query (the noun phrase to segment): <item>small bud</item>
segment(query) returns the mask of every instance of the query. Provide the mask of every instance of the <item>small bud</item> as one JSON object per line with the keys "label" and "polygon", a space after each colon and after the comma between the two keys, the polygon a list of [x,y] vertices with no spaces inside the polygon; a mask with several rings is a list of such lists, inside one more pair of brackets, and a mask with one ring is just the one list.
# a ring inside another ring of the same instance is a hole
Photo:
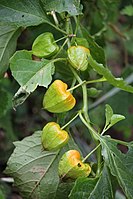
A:
{"label": "small bud", "polygon": [[87,89],[88,95],[89,97],[93,97],[94,98],[98,96],[101,92],[101,90],[99,90],[93,87]]}
{"label": "small bud", "polygon": [[62,178],[66,178],[66,179],[68,178],[75,179],[79,177],[86,177],[90,174],[91,170],[91,168],[89,164],[85,163],[82,162],[81,159],[80,153],[76,150],[70,150],[66,152],[62,157],[59,163],[59,176]]}
{"label": "small bud", "polygon": [[90,54],[90,50],[89,49],[82,46],[72,46],[67,50],[68,56],[68,60],[71,65],[78,70],[85,71],[87,69],[88,65],[88,58]]}
{"label": "small bud", "polygon": [[60,80],[55,80],[50,86],[46,92],[44,96],[43,103],[43,107],[50,112],[55,113],[60,113],[68,111],[74,107],[76,102],[76,101],[72,94],[68,91],[67,90],[67,84],[63,82]]}
{"label": "small bud", "polygon": [[48,32],[46,32],[42,34],[37,37],[34,42],[32,46],[32,51],[33,55],[34,55],[41,58],[44,57],[42,58],[47,58],[53,56],[59,49],[58,45],[56,44],[52,33]]}
{"label": "small bud", "polygon": [[61,148],[65,145],[66,145],[69,139],[69,135],[68,134],[65,130],[61,130],[60,126],[56,123],[54,122],[50,122],[44,126],[41,137],[42,144],[44,149],[49,150],[57,150]]}

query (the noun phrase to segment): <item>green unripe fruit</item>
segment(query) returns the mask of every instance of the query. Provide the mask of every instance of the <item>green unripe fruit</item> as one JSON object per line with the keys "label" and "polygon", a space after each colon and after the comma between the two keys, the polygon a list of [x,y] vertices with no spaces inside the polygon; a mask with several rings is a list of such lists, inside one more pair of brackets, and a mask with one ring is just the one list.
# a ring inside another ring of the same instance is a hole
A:
{"label": "green unripe fruit", "polygon": [[55,113],[60,113],[68,111],[72,109],[75,105],[76,101],[72,94],[68,91],[67,90],[67,84],[66,84],[60,80],[55,80],[50,86],[46,92],[44,96],[43,103],[43,107],[50,112]]}
{"label": "green unripe fruit", "polygon": [[50,122],[44,126],[41,137],[41,141],[44,149],[48,150],[52,150],[54,151],[59,149],[66,145],[69,139],[69,137],[68,133],[64,130],[62,130],[58,124],[54,122]]}
{"label": "green unripe fruit", "polygon": [[33,55],[34,55],[41,58],[43,57],[44,58],[48,58],[52,56],[57,53],[57,52],[59,49],[58,45],[56,44],[52,33],[48,32],[46,32],[42,34],[37,37],[34,42],[32,46],[32,51]]}
{"label": "green unripe fruit", "polygon": [[91,168],[89,164],[85,163],[82,162],[81,159],[80,153],[76,150],[70,150],[66,152],[62,157],[59,163],[59,167],[58,168],[59,172],[59,176],[62,178],[66,178],[67,180],[67,178],[76,179],[79,177],[86,177],[90,174],[91,170]]}
{"label": "green unripe fruit", "polygon": [[88,58],[90,54],[90,53],[89,49],[82,46],[72,46],[67,50],[68,56],[68,60],[71,65],[78,70],[85,71],[87,69],[88,65]]}

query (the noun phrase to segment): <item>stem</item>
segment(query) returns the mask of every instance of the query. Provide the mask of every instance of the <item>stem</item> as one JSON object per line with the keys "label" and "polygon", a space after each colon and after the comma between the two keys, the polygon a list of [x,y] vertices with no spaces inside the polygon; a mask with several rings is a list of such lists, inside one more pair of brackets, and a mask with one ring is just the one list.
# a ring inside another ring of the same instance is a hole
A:
{"label": "stem", "polygon": [[76,37],[75,36],[74,34],[69,34],[71,35],[67,35],[58,39],[53,42],[54,43],[56,43],[66,38]]}
{"label": "stem", "polygon": [[93,138],[95,139],[93,140],[98,140],[99,138],[99,136],[93,127],[92,128],[89,122],[88,124],[82,115],[81,110],[79,113],[79,116],[81,120],[89,130],[92,137]]}
{"label": "stem", "polygon": [[81,161],[84,162],[97,150],[101,144],[97,145],[87,156],[86,154],[86,157]]}
{"label": "stem", "polygon": [[105,126],[101,133],[102,136],[108,129],[109,128],[105,128],[107,127]]}
{"label": "stem", "polygon": [[87,89],[86,84],[84,84],[82,85],[83,95],[83,111],[85,118],[88,123],[90,123],[90,120],[88,114],[88,102],[87,93]]}
{"label": "stem", "polygon": [[83,81],[81,82],[83,83],[80,83],[73,87],[67,90],[68,91],[72,91],[77,88],[81,86],[85,83],[86,83],[86,80],[85,80]]}
{"label": "stem", "polygon": [[[77,80],[76,80],[74,76],[73,79],[70,89],[74,87],[76,83]],[[69,89],[68,88],[68,90],[69,90]],[[72,93],[72,92],[71,91],[71,93]]]}
{"label": "stem", "polygon": [[64,39],[70,37],[67,35],[65,36],[60,38],[54,41],[53,43],[56,43]]}
{"label": "stem", "polygon": [[[83,98],[83,106],[82,113],[84,114],[84,118],[81,113],[81,111],[79,115],[81,120],[86,126],[89,130],[92,137],[97,147],[99,144],[99,140],[98,142],[99,137],[98,133],[94,130],[96,129],[93,129],[90,123],[89,117],[88,114],[88,106],[87,93],[87,89],[86,84],[82,84]],[[98,146],[97,153],[97,170],[96,174],[98,177],[101,171],[101,159],[102,161],[101,152],[101,147],[99,148]],[[75,70],[71,67],[71,69],[75,77],[79,83],[82,83],[83,82],[78,75]]]}
{"label": "stem", "polygon": [[79,111],[72,119],[63,126],[61,127],[62,131],[64,129],[71,123],[79,116]]}
{"label": "stem", "polygon": [[95,83],[99,82],[103,82],[107,81],[105,77],[102,77],[102,78],[94,80],[86,81],[86,84]]}
{"label": "stem", "polygon": [[83,97],[83,106],[82,110],[84,114],[86,121],[90,122],[90,120],[88,114],[88,105],[87,92],[86,83],[85,85],[84,81],[82,81],[80,77],[78,75],[76,71],[70,66],[70,68],[72,71],[75,77],[79,83],[82,87]]}
{"label": "stem", "polygon": [[60,32],[66,35],[67,35],[69,34],[65,31],[56,26],[52,23],[51,22],[47,22],[47,24],[48,24]]}
{"label": "stem", "polygon": [[59,26],[59,24],[55,11],[54,10],[50,12],[52,13],[51,14],[57,27]]}
{"label": "stem", "polygon": [[57,58],[55,59],[54,59],[50,62],[52,63],[60,61],[66,61],[66,58]]}
{"label": "stem", "polygon": [[58,57],[57,56],[61,51],[65,45],[68,41],[68,38],[67,38],[62,45],[57,53],[58,54],[54,54],[56,55],[52,58]]}
{"label": "stem", "polygon": [[[100,175],[101,171],[101,163],[102,159],[101,152],[101,146],[99,147],[98,148],[96,152],[97,154],[97,166],[96,177],[98,177]],[[97,141],[97,147],[99,145],[99,141]]]}
{"label": "stem", "polygon": [[101,159],[102,161],[101,152],[101,147],[99,147],[99,140],[98,142],[99,137],[98,133],[95,131],[96,130],[92,128],[94,127],[91,127],[90,123],[87,123],[83,117],[81,113],[81,111],[79,115],[80,117],[80,118],[85,125],[89,130],[91,135],[95,142],[96,146],[97,150],[96,148],[97,158],[97,169],[96,176],[100,176],[99,175],[101,171]]}
{"label": "stem", "polygon": [[79,22],[79,17],[74,16],[74,18],[76,26],[74,33],[76,35],[78,30]]}
{"label": "stem", "polygon": [[[70,18],[68,16],[66,19],[66,24],[65,25],[67,34],[70,34]],[[68,47],[70,47],[71,46],[70,41],[68,38]]]}

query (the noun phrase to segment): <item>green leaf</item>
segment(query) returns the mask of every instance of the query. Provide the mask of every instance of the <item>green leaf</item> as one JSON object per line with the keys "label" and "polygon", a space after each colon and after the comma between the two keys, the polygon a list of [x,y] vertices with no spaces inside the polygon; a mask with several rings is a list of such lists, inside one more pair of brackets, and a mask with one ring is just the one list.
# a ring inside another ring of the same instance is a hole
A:
{"label": "green leaf", "polygon": [[124,154],[117,148],[117,143],[108,136],[103,136],[105,137],[101,137],[100,139],[102,146],[102,154],[104,158],[106,164],[110,169],[111,172],[114,177],[115,175],[120,185],[128,199],[132,199],[133,197],[133,186],[132,182],[133,176],[133,166],[132,162],[133,152],[133,142],[127,143],[128,151],[128,153]]}
{"label": "green leaf", "polygon": [[41,135],[42,131],[37,131],[39,132],[36,132],[31,136],[25,138],[21,141],[19,141],[14,143],[16,147],[7,164],[6,173],[7,174],[14,178],[15,184],[22,196],[26,199],[51,199],[51,198],[55,199],[56,197],[56,193],[60,184],[60,182],[58,174],[58,163],[64,152],[71,149],[77,149],[77,147],[71,139],[68,144],[60,151],[59,150],[54,152],[46,151],[42,150],[41,137]]}
{"label": "green leaf", "polygon": [[74,182],[64,182],[60,183],[57,190],[55,199],[63,199],[61,198],[65,199],[68,199],[68,196],[71,190],[74,185]]}
{"label": "green leaf", "polygon": [[102,173],[99,179],[98,178],[92,179],[94,178],[82,178],[77,179],[77,180],[70,194],[70,199],[75,199],[79,198],[86,199],[99,199],[99,195],[100,197],[100,199],[110,199],[114,198],[113,190],[111,182],[110,174],[107,167],[105,165],[102,172]]}
{"label": "green leaf", "polygon": [[106,118],[106,122],[105,126],[107,126],[110,122],[111,118],[113,115],[113,111],[111,107],[107,104],[106,105],[105,114]]}
{"label": "green leaf", "polygon": [[109,69],[104,67],[102,64],[100,64],[93,59],[92,56],[89,56],[89,63],[94,70],[99,74],[105,77],[108,82],[114,86],[119,88],[125,91],[133,93],[133,87],[129,85],[127,85],[127,83],[121,78],[115,78]]}
{"label": "green leaf", "polygon": [[20,29],[18,29],[18,27],[10,25],[0,24],[0,76],[7,70],[9,62],[10,57],[11,57],[14,52],[16,48],[17,39],[20,34]]}
{"label": "green leaf", "polygon": [[[89,48],[89,45],[87,39],[78,37],[77,38],[76,36],[75,41],[77,44],[78,45],[83,46],[87,48]],[[72,44],[75,45],[75,43]]]}
{"label": "green leaf", "polygon": [[10,61],[10,65],[13,77],[15,78],[20,85],[21,87],[17,93],[16,96],[19,92],[20,95],[20,90],[23,91],[27,91],[25,92],[30,93],[34,91],[37,87],[37,86],[41,86],[46,87],[50,84],[52,80],[52,76],[54,73],[54,65],[53,61],[45,60],[45,59],[42,61],[33,61],[31,58],[31,52],[29,52],[25,50],[21,51],[19,51],[14,54]]}
{"label": "green leaf", "polygon": [[112,126],[122,120],[126,118],[122,115],[118,114],[113,114],[113,116],[111,118],[110,125]]}
{"label": "green leaf", "polygon": [[56,54],[59,49],[59,48],[54,39],[54,37],[52,33],[50,32],[46,32],[41,34],[34,40],[34,41],[32,45],[32,51],[33,55],[34,55],[41,58],[44,57],[42,58],[47,58],[51,57]]}
{"label": "green leaf", "polygon": [[40,0],[43,2],[44,6],[44,8],[48,11],[53,11],[53,10],[59,13],[66,12],[67,12],[71,15],[77,15],[82,14],[82,5],[80,4],[80,0],[56,0],[56,2],[55,4],[55,0]]}
{"label": "green leaf", "polygon": [[0,21],[5,22],[11,24],[17,25],[17,27],[21,27],[33,26],[38,25],[42,23],[46,23],[49,21],[46,15],[44,10],[43,10],[39,0],[17,0],[19,1],[13,0],[8,1],[4,0],[1,0],[0,3]]}
{"label": "green leaf", "polygon": [[121,14],[131,16],[133,16],[133,6],[131,5],[129,5],[125,7],[121,12]]}
{"label": "green leaf", "polygon": [[107,127],[107,129],[108,129],[115,124],[124,119],[126,118],[122,115],[118,114],[113,114],[113,111],[111,107],[107,104],[106,105],[105,113],[106,117],[106,122],[105,127]]}
{"label": "green leaf", "polygon": [[89,33],[84,27],[80,25],[78,28],[77,36],[80,37],[81,37],[85,38],[88,42],[89,47],[88,47],[92,56],[98,63],[103,63],[101,64],[106,65],[105,62],[105,54],[103,48],[98,45]]}
{"label": "green leaf", "polygon": [[91,193],[94,189],[98,180],[98,178],[78,178],[76,181],[74,186],[71,192],[70,193],[69,198],[71,199],[75,199],[80,198],[85,199],[89,198],[89,197]]}

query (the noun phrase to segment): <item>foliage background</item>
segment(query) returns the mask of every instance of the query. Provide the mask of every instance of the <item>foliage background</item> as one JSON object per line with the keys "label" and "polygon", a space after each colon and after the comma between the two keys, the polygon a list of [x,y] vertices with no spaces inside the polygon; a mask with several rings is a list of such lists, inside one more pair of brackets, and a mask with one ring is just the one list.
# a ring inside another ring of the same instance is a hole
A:
{"label": "foliage background", "polygon": [[[0,178],[5,177],[2,171],[6,168],[6,163],[14,148],[12,141],[21,140],[27,136],[40,129],[49,121],[53,120],[54,115],[51,114],[42,110],[42,99],[46,88],[38,87],[36,91],[30,95],[26,101],[22,105],[18,107],[16,111],[12,109],[12,98],[18,89],[19,87],[16,81],[14,80],[8,67],[9,57],[14,53],[15,49],[19,50],[24,49],[30,50],[34,39],[45,30],[54,32],[55,38],[59,38],[59,33],[52,27],[48,24],[44,23],[39,25],[38,18],[32,18],[32,23],[27,25],[28,27],[22,30],[14,25],[4,26],[2,20],[2,12],[0,15],[0,45],[2,46],[8,38],[13,38],[6,44],[4,54],[0,49],[0,58],[1,70],[4,71],[8,68],[0,80]],[[114,1],[116,0],[101,0],[97,1],[93,0],[88,1],[86,0],[82,0],[83,10],[84,16],[81,17],[81,22],[87,29],[97,43],[104,49],[107,63],[114,75],[118,77],[122,76],[126,79],[133,71],[132,63],[133,59],[133,28],[132,30],[133,22],[133,2],[130,0],[126,1],[122,0]],[[126,119],[113,127],[109,132],[113,138],[117,138],[129,141],[133,139],[133,99],[132,94],[121,91],[110,97],[110,91],[114,88],[106,83],[104,83],[96,86],[100,91],[98,96],[93,96],[90,101],[90,112],[92,121],[102,128],[105,118],[104,114],[105,104],[110,104],[116,114],[117,113],[124,115]],[[77,119],[70,128],[73,130],[73,136],[75,140],[80,147],[84,155],[90,150],[91,142],[86,129]],[[0,198],[21,198],[16,189],[12,187],[10,183],[6,183],[0,180]],[[57,66],[55,78],[63,79],[65,74],[61,74]],[[75,92],[79,97],[78,103],[80,107],[81,102],[80,89]],[[96,106],[97,101],[104,97],[106,98]],[[71,78],[72,77],[68,75],[67,78],[68,84]],[[21,26],[25,26],[25,22],[22,22]],[[47,4],[49,1],[41,1]],[[70,13],[71,11],[68,6],[67,9]],[[105,97],[108,92],[109,98]],[[92,72],[91,77],[95,76]],[[71,1],[68,1],[67,7]],[[41,20],[45,22],[45,18]],[[15,45],[15,41],[17,41],[17,45]],[[125,151],[125,147],[121,150]],[[1,0],[0,4],[4,2]],[[133,77],[131,81],[133,83]]]}

